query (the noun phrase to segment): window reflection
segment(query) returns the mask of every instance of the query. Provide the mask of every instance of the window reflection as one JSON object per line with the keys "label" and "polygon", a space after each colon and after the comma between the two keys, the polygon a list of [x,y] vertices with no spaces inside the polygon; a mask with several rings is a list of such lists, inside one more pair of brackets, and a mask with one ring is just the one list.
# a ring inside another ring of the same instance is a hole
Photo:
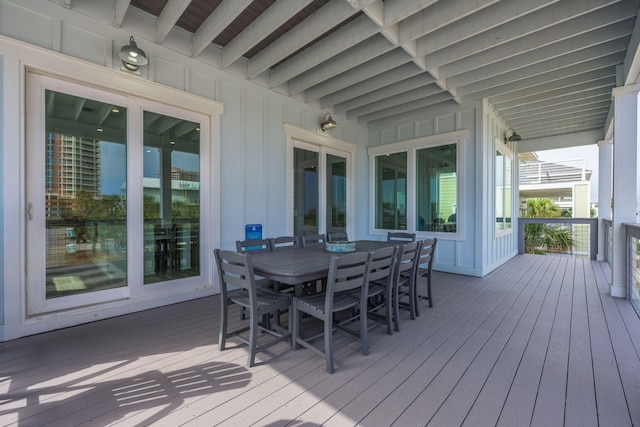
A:
{"label": "window reflection", "polygon": [[194,122],[151,112],[144,111],[144,122],[143,185],[144,190],[143,201],[144,229],[145,244],[144,251],[144,284],[200,275],[199,255],[200,205],[200,147],[199,124]]}
{"label": "window reflection", "polygon": [[457,144],[448,144],[439,146],[420,149],[416,151],[416,230],[421,231],[448,232],[456,232],[457,226]]}
{"label": "window reflection", "polygon": [[407,152],[402,152],[376,157],[376,228],[391,230],[407,230],[407,225],[406,221],[407,209],[406,203],[407,197]]}

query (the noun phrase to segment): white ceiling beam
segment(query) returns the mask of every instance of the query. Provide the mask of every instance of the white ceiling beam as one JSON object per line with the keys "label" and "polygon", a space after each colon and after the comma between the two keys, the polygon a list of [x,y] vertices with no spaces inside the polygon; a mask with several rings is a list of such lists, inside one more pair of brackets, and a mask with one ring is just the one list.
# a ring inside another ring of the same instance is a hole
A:
{"label": "white ceiling beam", "polygon": [[198,56],[227,26],[230,23],[252,3],[252,0],[223,0],[207,18],[193,35],[193,56]]}
{"label": "white ceiling beam", "polygon": [[117,27],[121,27],[123,20],[128,9],[130,5],[130,0],[115,0],[115,4],[114,25]]}
{"label": "white ceiling beam", "polygon": [[564,103],[561,106],[553,105],[544,110],[542,110],[528,114],[511,115],[507,118],[506,116],[501,116],[505,121],[509,123],[523,122],[525,120],[536,120],[540,122],[543,119],[567,112],[581,111],[586,110],[606,107],[607,112],[610,106],[611,99],[597,98],[594,98],[577,101],[573,104]]}
{"label": "white ceiling beam", "polygon": [[[590,126],[596,123],[602,124],[606,118],[607,112],[605,111],[604,113],[600,112],[591,114],[578,115],[571,117],[565,117],[563,118],[544,120],[544,126],[547,130],[567,126],[567,123],[577,123],[583,126]],[[539,123],[531,123],[524,125],[518,125],[518,131],[521,134],[538,130],[542,125]]]}
{"label": "white ceiling beam", "polygon": [[156,38],[158,43],[162,43],[190,3],[193,0],[168,0],[165,6],[158,17],[156,25]]}
{"label": "white ceiling beam", "polygon": [[536,87],[526,89],[520,92],[500,95],[489,99],[489,103],[493,105],[498,110],[505,108],[530,104],[539,101],[557,97],[559,95],[557,91],[560,90],[566,95],[591,90],[595,88],[615,86],[616,80],[615,76],[606,75],[600,78],[595,78],[597,74],[608,74],[610,73],[592,72],[582,81],[576,78],[571,78],[573,82],[580,82],[571,85],[561,80],[553,82],[548,85],[543,85]]}
{"label": "white ceiling beam", "polygon": [[451,100],[451,95],[446,92],[441,92],[440,94],[422,98],[409,102],[405,103],[389,108],[371,113],[357,118],[359,123],[365,123],[374,120],[384,119],[385,117],[394,116],[410,111],[435,105]]}
{"label": "white ceiling beam", "polygon": [[469,15],[477,13],[481,10],[498,2],[500,0],[449,0],[445,2],[438,2],[429,7],[414,14],[399,23],[399,39],[401,44],[418,38],[441,28],[450,26],[457,21]]}
{"label": "white ceiling beam", "polygon": [[540,115],[524,116],[517,119],[513,119],[508,121],[511,126],[520,128],[531,125],[531,124],[540,125],[541,121],[548,122],[555,120],[568,120],[577,118],[597,115],[600,116],[608,114],[610,102],[605,102],[592,105],[566,109],[560,112],[557,111],[548,113],[544,115]]}
{"label": "white ceiling beam", "polygon": [[627,51],[627,55],[622,66],[624,85],[639,83],[640,77],[640,14],[636,18],[636,19]]}
{"label": "white ceiling beam", "polygon": [[385,98],[351,110],[347,111],[347,119],[352,119],[372,113],[405,104],[417,100],[430,99],[434,104],[451,98],[451,94],[441,91],[443,90],[433,83],[404,92],[399,92],[394,95]]}
{"label": "white ceiling beam", "polygon": [[[571,50],[614,40],[629,35],[632,23],[631,18],[623,21],[570,37],[564,37],[554,40],[553,36],[547,36],[551,31],[543,32],[534,36],[525,37],[515,40],[504,45],[475,55],[470,56],[450,64],[443,65],[440,69],[441,74],[448,77],[477,69],[496,62],[520,56],[524,53],[535,55],[537,50],[548,45],[553,52],[553,46]],[[563,50],[557,50],[557,54],[562,54]],[[571,49],[571,45],[576,46]]]}
{"label": "white ceiling beam", "polygon": [[610,103],[611,99],[611,94],[610,89],[603,87],[588,91],[574,93],[569,95],[545,100],[530,104],[525,107],[515,107],[511,109],[506,109],[500,112],[500,116],[507,121],[529,115],[545,114],[548,112],[552,113],[556,111],[605,102]]}
{"label": "white ceiling beam", "polygon": [[240,33],[229,42],[222,50],[222,64],[223,68],[227,68],[258,43],[260,42],[288,21],[313,1],[311,0],[278,0],[270,6],[252,22]]}
{"label": "white ceiling beam", "polygon": [[527,133],[526,139],[544,138],[581,132],[594,131],[602,132],[603,122],[599,120],[595,120],[593,121],[585,121],[572,123],[566,122],[553,126],[545,127],[540,127]]}
{"label": "white ceiling beam", "polygon": [[[587,60],[607,55],[613,53],[625,51],[629,38],[623,37],[603,43],[600,38],[594,41],[595,45],[588,43],[590,36],[596,34],[592,32],[577,40],[570,39],[560,42],[563,47],[556,44],[548,45],[534,51],[519,55],[481,67],[472,71],[447,78],[447,84],[453,87],[459,87],[481,81],[498,80],[512,71],[528,69],[531,75],[544,72]],[[585,42],[586,48],[576,44]]]}
{"label": "white ceiling beam", "polygon": [[360,1],[346,0],[351,3],[353,7],[361,10],[380,28],[384,27],[384,2],[381,0],[374,0]]}
{"label": "white ceiling beam", "polygon": [[[423,71],[410,62],[407,62],[397,67],[377,75],[321,98],[320,99],[320,106],[323,108],[330,105],[335,105],[366,94],[370,92],[374,91],[411,77],[417,75],[423,74]],[[426,78],[429,74],[424,74]]]}
{"label": "white ceiling beam", "polygon": [[[532,16],[526,16],[472,38],[432,53],[426,56],[426,60],[430,67],[441,67],[452,62],[482,55],[484,64],[535,49],[547,44],[554,43],[592,30],[623,21],[637,14],[637,7],[631,8],[635,0],[619,2],[610,7],[598,9],[589,13],[581,15],[567,22],[571,15],[570,9],[561,14],[562,9],[574,4],[574,2],[563,2],[538,11],[531,15],[543,15],[536,19]],[[556,16],[562,16],[561,20]]]}
{"label": "white ceiling beam", "polygon": [[[427,31],[418,38],[418,50],[424,54],[428,54],[489,30],[556,2],[560,0],[530,0],[526,1],[512,0],[503,0],[497,4],[479,11],[471,15],[453,22],[446,26]],[[412,37],[414,33],[419,33],[419,31],[406,29],[401,29],[401,41],[406,37]],[[426,33],[429,37],[421,37]],[[401,27],[406,24],[402,23]]]}
{"label": "white ceiling beam", "polygon": [[393,25],[410,16],[434,4],[438,0],[396,0],[385,2],[385,26]]}
{"label": "white ceiling beam", "polygon": [[410,57],[400,49],[396,49],[372,60],[358,66],[348,71],[310,88],[305,91],[305,99],[308,101],[313,101],[347,87],[389,70],[403,64],[411,61]]}
{"label": "white ceiling beam", "polygon": [[522,69],[502,75],[500,79],[490,79],[457,88],[459,96],[467,96],[472,95],[478,99],[493,96],[500,94],[518,91],[524,88],[541,84],[552,81],[582,74],[587,72],[596,70],[607,69],[609,73],[615,73],[615,68],[617,64],[621,63],[624,57],[624,52],[618,52],[610,55],[572,64],[567,66],[557,68],[533,74],[533,70],[526,68]]}
{"label": "white ceiling beam", "polygon": [[352,68],[379,56],[395,48],[388,40],[378,34],[334,56],[321,64],[309,70],[290,80],[288,85],[290,95],[298,93],[310,87],[320,83]]}
{"label": "white ceiling beam", "polygon": [[269,75],[270,87],[276,87],[290,79],[301,74],[343,52],[355,45],[378,33],[379,29],[367,16],[363,15],[328,35],[301,52],[297,54],[278,66],[270,70]]}
{"label": "white ceiling beam", "polygon": [[329,29],[331,25],[341,22],[359,12],[343,0],[333,0],[328,3],[284,35],[280,37],[264,49],[252,57],[247,63],[247,72],[248,78],[253,78],[275,64],[279,62],[322,35]]}
{"label": "white ceiling beam", "polygon": [[[434,79],[426,73],[424,73],[398,81],[397,83],[391,84],[376,90],[371,91],[358,97],[353,97],[347,101],[334,105],[334,111],[339,114],[373,103],[382,101],[387,98],[392,96],[429,85],[433,83]],[[428,94],[434,94],[442,90],[433,84],[434,92]]]}

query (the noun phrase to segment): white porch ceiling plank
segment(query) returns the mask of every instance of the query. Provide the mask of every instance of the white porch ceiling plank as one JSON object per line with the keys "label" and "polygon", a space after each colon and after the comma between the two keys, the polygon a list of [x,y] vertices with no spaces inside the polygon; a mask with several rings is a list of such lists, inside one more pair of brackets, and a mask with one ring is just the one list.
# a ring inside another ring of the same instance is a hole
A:
{"label": "white porch ceiling plank", "polygon": [[343,0],[332,0],[284,35],[280,37],[264,49],[252,57],[247,63],[248,78],[253,78],[300,49],[326,32],[330,26],[328,23],[334,24],[342,21],[359,12]]}
{"label": "white porch ceiling plank", "polygon": [[[626,36],[600,44],[600,38],[596,41],[599,43],[588,47],[576,46],[577,42],[588,43],[587,35],[578,40],[569,39],[562,42],[567,47],[561,48],[555,45],[549,45],[528,53],[516,56],[476,69],[472,71],[447,78],[447,84],[452,87],[459,87],[482,81],[487,82],[493,79],[500,80],[509,73],[519,70],[528,69],[532,75],[559,68],[576,63],[618,52],[624,52],[628,43],[629,38]],[[589,35],[594,33],[590,31]]]}
{"label": "white porch ceiling plank", "polygon": [[121,26],[127,11],[130,5],[130,0],[115,0],[115,9],[114,24],[117,28]]}
{"label": "white porch ceiling plank", "polygon": [[565,119],[580,117],[591,114],[607,114],[609,109],[609,102],[602,102],[593,104],[564,109],[561,111],[550,111],[543,114],[529,115],[522,116],[508,121],[510,125],[516,126],[525,126],[532,123],[540,124],[542,120],[546,120],[558,118]]}
{"label": "white porch ceiling plank", "polygon": [[429,97],[422,98],[417,100],[398,105],[393,107],[378,111],[362,116],[358,116],[358,123],[366,123],[373,120],[376,120],[392,116],[396,116],[407,112],[439,104],[446,101],[451,100],[451,95],[445,91],[439,94]]}
{"label": "white porch ceiling plank", "polygon": [[272,33],[276,29],[280,27],[312,2],[312,0],[278,0],[269,7],[252,22],[240,33],[229,42],[222,50],[222,65],[224,68],[228,67],[248,51],[256,44],[260,42]]}
{"label": "white porch ceiling plank", "polygon": [[314,67],[319,65],[355,45],[375,35],[379,32],[379,27],[371,22],[367,16],[363,15],[337,30],[308,48],[289,59],[275,68],[270,70],[269,79],[271,87],[277,87],[293,77],[297,76]]}
{"label": "white porch ceiling plank", "polygon": [[252,3],[252,0],[223,0],[207,18],[193,35],[193,56],[198,56],[226,27],[230,23]]}
{"label": "white porch ceiling plank", "polygon": [[[571,19],[572,13],[571,6],[575,2],[563,2],[538,11],[533,14],[517,19],[497,28],[425,56],[429,67],[439,67],[464,58],[481,56],[485,59],[481,62],[485,64],[538,48],[544,45],[554,43],[598,28],[617,23],[637,15],[637,0],[627,0],[608,7],[598,9]],[[536,18],[540,13],[545,16]],[[426,53],[419,50],[418,53]]]}
{"label": "white porch ceiling plank", "polygon": [[[585,80],[573,85],[569,85],[562,81],[556,81],[551,84],[540,87],[529,88],[517,93],[500,95],[488,100],[497,110],[504,108],[525,105],[539,101],[556,97],[559,95],[553,91],[561,89],[566,95],[590,90],[600,87],[614,87],[616,83],[616,76],[612,76],[607,73],[595,72],[586,77]],[[596,78],[596,74],[606,74],[604,77]],[[573,81],[577,80],[573,77]]]}
{"label": "white porch ceiling plank", "polygon": [[589,123],[588,125],[584,123],[581,127],[575,126],[565,126],[560,128],[546,129],[541,129],[536,132],[531,132],[527,134],[527,139],[531,139],[544,138],[563,135],[568,133],[572,133],[594,131],[602,131],[603,123]]}
{"label": "white porch ceiling plank", "polygon": [[385,26],[392,25],[399,22],[404,19],[437,2],[437,0],[394,0],[394,1],[385,1]]}
{"label": "white porch ceiling plank", "polygon": [[306,101],[313,101],[377,75],[411,61],[410,57],[400,49],[397,48],[392,51],[372,60],[358,66],[348,71],[310,88],[305,91],[305,97]]}
{"label": "white porch ceiling plank", "polygon": [[428,37],[420,37],[418,40],[418,50],[424,54],[428,54],[444,48],[504,24],[509,21],[520,17],[539,9],[550,5],[560,0],[531,0],[527,1],[507,0],[502,0],[497,4],[479,11],[469,16],[451,23],[445,27],[432,30],[428,32]]}
{"label": "white porch ceiling plank", "polygon": [[320,103],[322,108],[331,105],[335,105],[366,94],[375,90],[377,90],[416,75],[422,74],[423,71],[412,63],[405,63],[397,67],[377,75],[321,98]]}
{"label": "white porch ceiling plank", "polygon": [[438,29],[449,26],[461,19],[477,12],[500,1],[501,0],[449,0],[445,2],[438,2],[427,8],[421,10],[399,23],[399,38],[401,44],[418,38]]}
{"label": "white porch ceiling plank", "polygon": [[[455,62],[440,67],[441,74],[445,76],[451,76],[474,70],[487,65],[525,54],[535,55],[537,50],[548,45],[552,52],[555,45],[557,49],[557,55],[565,53],[559,47],[571,50],[571,45],[580,48],[617,39],[629,34],[633,19],[627,19],[620,22],[615,23],[589,31],[587,27],[584,34],[558,38],[557,40],[551,35],[552,31],[546,31],[539,34],[512,41],[502,46],[480,53],[472,55]],[[550,51],[550,55],[556,56]]]}
{"label": "white porch ceiling plank", "polygon": [[380,35],[374,35],[374,36],[334,56],[320,65],[294,78],[289,81],[289,95],[298,93],[308,88],[348,70],[379,56],[395,48],[387,39]]}
{"label": "white porch ceiling plank", "polygon": [[535,72],[527,68],[518,70],[501,76],[502,78],[490,79],[457,88],[460,96],[467,96],[472,95],[478,99],[492,96],[499,94],[518,91],[524,88],[541,84],[552,81],[582,74],[591,71],[605,69],[615,73],[615,67],[623,61],[624,57],[624,51],[602,57],[557,68],[551,71],[541,72]]}
{"label": "white porch ceiling plank", "polygon": [[417,100],[423,100],[430,99],[434,104],[451,98],[451,93],[443,92],[441,88],[434,84],[428,84],[409,91],[397,93],[395,95],[386,97],[385,99],[370,103],[361,107],[347,111],[347,119],[351,119],[367,115],[374,112],[391,108]]}
{"label": "white porch ceiling plank", "polygon": [[[422,73],[413,77],[408,78],[367,93],[357,97],[351,97],[348,101],[334,105],[334,111],[339,114],[373,103],[382,101],[392,96],[429,85],[434,83],[434,79],[426,73]],[[442,91],[443,90],[432,84],[434,92],[428,95]]]}
{"label": "white porch ceiling plank", "polygon": [[158,17],[156,25],[156,36],[157,42],[162,43],[192,0],[168,0],[165,6]]}
{"label": "white porch ceiling plank", "polygon": [[[600,127],[606,118],[607,112],[597,114],[587,115],[571,118],[566,118],[549,120],[544,122],[544,128],[551,129],[558,127],[562,127],[567,125],[567,123],[577,123],[583,126],[590,126],[595,123],[600,123]],[[530,131],[536,131],[542,126],[539,122],[526,125],[518,125],[518,131],[520,134],[524,134]]]}
{"label": "white porch ceiling plank", "polygon": [[610,90],[606,88],[599,88],[592,91],[587,91],[562,97],[554,98],[530,104],[533,108],[516,107],[508,110],[503,110],[508,114],[500,113],[501,117],[507,121],[529,115],[534,116],[547,113],[548,112],[552,113],[556,111],[567,109],[578,108],[591,105],[595,105],[602,102],[610,102],[611,96]]}

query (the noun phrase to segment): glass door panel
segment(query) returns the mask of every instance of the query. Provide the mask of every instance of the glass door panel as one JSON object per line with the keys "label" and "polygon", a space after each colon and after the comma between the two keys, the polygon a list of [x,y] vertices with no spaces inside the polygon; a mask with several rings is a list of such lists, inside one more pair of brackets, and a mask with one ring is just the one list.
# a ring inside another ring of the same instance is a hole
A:
{"label": "glass door panel", "polygon": [[318,175],[319,153],[298,148],[294,148],[294,235],[318,234],[318,216],[319,196]]}
{"label": "glass door panel", "polygon": [[45,162],[44,202],[46,249],[45,298],[51,299],[127,286],[126,177],[127,112],[125,107],[86,98],[45,89]]}
{"label": "glass door panel", "polygon": [[343,232],[347,232],[346,224],[347,204],[347,159],[343,157],[327,154],[326,159],[326,197],[327,201],[326,216],[326,225],[327,233]]}
{"label": "glass door panel", "polygon": [[144,283],[147,284],[200,275],[200,132],[199,123],[148,111],[144,111],[144,128],[143,183],[144,249]]}

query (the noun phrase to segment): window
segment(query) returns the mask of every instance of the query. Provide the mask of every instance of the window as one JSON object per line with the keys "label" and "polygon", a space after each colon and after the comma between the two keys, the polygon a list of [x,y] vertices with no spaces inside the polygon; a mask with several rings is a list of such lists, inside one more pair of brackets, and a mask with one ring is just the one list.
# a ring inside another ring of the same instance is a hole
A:
{"label": "window", "polygon": [[353,170],[352,161],[355,145],[290,125],[284,125],[287,138],[287,212],[290,212],[287,219],[287,234],[302,235],[324,233],[346,232],[350,236],[354,235],[353,226]]}
{"label": "window", "polygon": [[371,233],[393,230],[403,230],[420,233],[445,233],[451,236],[461,236],[458,214],[462,201],[460,186],[462,172],[459,167],[463,152],[463,140],[467,137],[468,132],[464,130],[369,148],[371,174],[370,181],[374,183],[372,198],[374,216]]}
{"label": "window", "polygon": [[511,231],[512,225],[512,177],[513,155],[499,140],[496,140],[495,173],[495,198],[496,220],[495,227],[496,231],[496,235],[503,234]]}

